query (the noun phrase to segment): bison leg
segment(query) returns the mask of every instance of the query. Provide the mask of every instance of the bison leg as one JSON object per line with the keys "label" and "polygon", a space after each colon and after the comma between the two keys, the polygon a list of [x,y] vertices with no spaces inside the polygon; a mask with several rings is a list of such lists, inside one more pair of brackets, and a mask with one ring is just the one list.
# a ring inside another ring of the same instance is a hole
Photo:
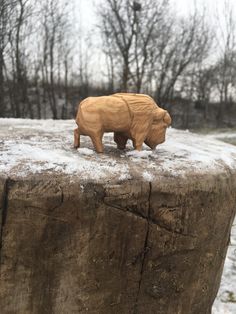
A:
{"label": "bison leg", "polygon": [[77,128],[75,129],[74,130],[74,148],[79,148],[80,146],[80,136],[79,129]]}
{"label": "bison leg", "polygon": [[135,148],[137,151],[141,151],[142,149],[142,144],[138,145],[136,145]]}
{"label": "bison leg", "polygon": [[114,133],[114,141],[116,142],[117,146],[118,149],[123,150],[126,148],[127,140],[128,142],[128,137],[127,137],[121,133],[115,132]]}
{"label": "bison leg", "polygon": [[153,113],[151,110],[147,112],[144,112],[143,110],[135,113],[132,122],[130,130],[131,137],[133,141],[134,148],[137,150],[141,150],[142,149],[142,145],[147,136],[148,133],[151,128],[151,126],[153,119]]}
{"label": "bison leg", "polygon": [[103,134],[102,132],[98,132],[98,133],[91,134],[90,137],[93,143],[95,149],[97,153],[103,153],[103,147],[102,140]]}
{"label": "bison leg", "polygon": [[135,149],[136,150],[141,151],[142,149],[142,144],[144,143],[138,143],[138,144],[133,142],[133,146]]}
{"label": "bison leg", "polygon": [[142,150],[142,147],[144,140],[143,138],[136,138],[132,139],[134,149],[140,151]]}

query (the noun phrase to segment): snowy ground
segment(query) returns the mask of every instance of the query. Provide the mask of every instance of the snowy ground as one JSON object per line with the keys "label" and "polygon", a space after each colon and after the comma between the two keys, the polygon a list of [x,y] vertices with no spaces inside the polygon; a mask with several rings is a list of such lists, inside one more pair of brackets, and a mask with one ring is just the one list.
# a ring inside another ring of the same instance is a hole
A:
{"label": "snowy ground", "polygon": [[212,310],[212,314],[236,314],[236,219],[234,225],[231,232],[231,243],[228,249],[227,255],[226,259],[220,288]]}
{"label": "snowy ground", "polygon": [[[173,176],[184,176],[188,173],[219,172],[226,169],[236,169],[236,146],[224,143],[225,141],[236,144],[236,133],[211,134],[206,136],[173,129],[168,129],[166,142],[153,151],[144,145],[142,152],[134,152],[130,142],[125,151],[117,150],[111,134],[106,134],[103,141],[105,148],[104,154],[96,154],[90,141],[87,137],[82,137],[81,146],[77,151],[73,147],[73,130],[75,126],[74,121],[70,120],[64,121],[42,120],[0,119],[0,175],[25,176],[30,173],[56,172],[62,172],[72,175],[78,175],[82,179],[90,179],[98,181],[125,180],[134,176],[141,176],[143,180],[152,181],[156,174],[167,174]],[[219,293],[213,307],[212,314],[236,314],[236,222],[232,231],[231,245],[229,248]]]}

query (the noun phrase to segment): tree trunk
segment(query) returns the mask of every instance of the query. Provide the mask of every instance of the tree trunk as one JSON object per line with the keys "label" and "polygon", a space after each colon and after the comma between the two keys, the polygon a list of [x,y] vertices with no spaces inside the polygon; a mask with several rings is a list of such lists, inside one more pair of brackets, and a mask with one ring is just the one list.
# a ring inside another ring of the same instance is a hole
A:
{"label": "tree trunk", "polygon": [[4,99],[5,94],[4,89],[4,66],[3,62],[4,62],[3,58],[3,54],[1,50],[0,51],[0,116],[3,117],[5,113],[5,103]]}

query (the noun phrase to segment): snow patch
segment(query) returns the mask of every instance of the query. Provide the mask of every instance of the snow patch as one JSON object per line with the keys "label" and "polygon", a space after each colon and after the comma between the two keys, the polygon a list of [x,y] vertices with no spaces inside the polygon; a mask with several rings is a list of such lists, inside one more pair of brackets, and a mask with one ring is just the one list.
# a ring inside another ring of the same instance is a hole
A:
{"label": "snow patch", "polygon": [[90,155],[94,155],[95,152],[93,150],[86,148],[78,148],[77,150],[80,154],[90,156]]}
{"label": "snow patch", "polygon": [[120,175],[118,179],[119,181],[123,181],[131,179],[131,178],[130,174],[126,173],[124,173]]}
{"label": "snow patch", "polygon": [[232,229],[231,234],[231,242],[229,246],[224,266],[220,287],[212,309],[212,314],[226,314],[224,313],[232,314],[236,314],[236,219],[235,224]]}
{"label": "snow patch", "polygon": [[177,130],[171,128],[167,130],[166,142],[161,145],[157,146],[156,150],[145,149],[141,151],[131,150],[132,146],[129,142],[127,146],[128,151],[119,151],[114,142],[112,133],[106,133],[103,140],[105,149],[105,154],[96,154],[89,138],[81,135],[81,147],[77,151],[73,147],[73,130],[76,126],[73,120],[56,120],[0,119],[0,171],[3,173],[12,173],[23,176],[29,173],[38,173],[46,171],[57,171],[69,174],[76,174],[85,179],[106,179],[115,178],[119,180],[123,180],[131,177],[130,168],[137,175],[149,181],[153,178],[155,173],[168,173],[172,176],[183,176],[191,172],[200,173],[225,171],[226,167],[230,169],[236,169],[236,150],[235,146],[218,141],[212,136],[206,136],[195,134],[189,132]]}
{"label": "snow patch", "polygon": [[134,151],[130,151],[125,154],[129,157],[138,158],[145,159],[151,156],[152,155],[152,151],[144,150],[141,151],[133,150]]}
{"label": "snow patch", "polygon": [[144,180],[149,182],[153,181],[154,177],[153,174],[149,173],[151,172],[145,171],[144,170],[142,177],[143,175],[143,178]]}

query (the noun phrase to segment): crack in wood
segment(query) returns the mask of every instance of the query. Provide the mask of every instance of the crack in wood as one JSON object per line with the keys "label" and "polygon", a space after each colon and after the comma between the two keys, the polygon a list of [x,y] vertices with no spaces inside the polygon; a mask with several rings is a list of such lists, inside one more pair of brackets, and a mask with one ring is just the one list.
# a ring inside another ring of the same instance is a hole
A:
{"label": "crack in wood", "polygon": [[147,230],[145,239],[144,246],[142,253],[142,259],[141,263],[140,276],[138,286],[138,290],[134,306],[133,314],[139,313],[138,312],[138,301],[141,289],[141,287],[143,276],[145,261],[146,256],[150,250],[150,249],[148,246],[149,234],[150,226],[150,222],[151,204],[152,184],[151,181],[150,183],[149,181],[149,190],[148,203],[148,207],[147,226]]}
{"label": "crack in wood", "polygon": [[150,208],[147,210],[149,211],[147,216],[144,215],[139,212],[133,211],[135,210],[128,208],[130,207],[124,207],[111,203],[110,203],[105,200],[102,202],[107,206],[126,212],[128,212],[139,218],[147,220],[149,223],[150,224],[156,225],[158,227],[165,230],[166,232],[174,234],[185,237],[190,237],[195,238],[198,236],[191,234],[185,234],[180,231],[174,230],[165,225],[160,223],[157,219],[153,219],[151,216],[150,212]]}

